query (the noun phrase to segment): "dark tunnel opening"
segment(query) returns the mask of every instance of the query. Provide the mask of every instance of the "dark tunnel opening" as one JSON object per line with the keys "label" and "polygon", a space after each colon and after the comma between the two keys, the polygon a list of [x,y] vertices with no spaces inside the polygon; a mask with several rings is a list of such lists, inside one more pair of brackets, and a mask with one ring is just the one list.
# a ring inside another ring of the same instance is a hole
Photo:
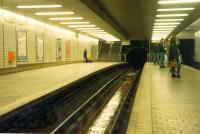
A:
{"label": "dark tunnel opening", "polygon": [[134,48],[128,53],[127,62],[136,69],[138,69],[142,68],[147,60],[147,53],[144,48]]}

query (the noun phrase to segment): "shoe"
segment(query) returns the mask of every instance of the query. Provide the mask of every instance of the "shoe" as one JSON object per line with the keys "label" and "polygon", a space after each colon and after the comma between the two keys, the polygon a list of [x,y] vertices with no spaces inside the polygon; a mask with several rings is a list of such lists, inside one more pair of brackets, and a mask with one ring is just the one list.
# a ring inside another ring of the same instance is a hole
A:
{"label": "shoe", "polygon": [[172,74],[172,78],[178,77],[174,74]]}
{"label": "shoe", "polygon": [[181,78],[181,76],[179,74],[175,77],[180,78]]}

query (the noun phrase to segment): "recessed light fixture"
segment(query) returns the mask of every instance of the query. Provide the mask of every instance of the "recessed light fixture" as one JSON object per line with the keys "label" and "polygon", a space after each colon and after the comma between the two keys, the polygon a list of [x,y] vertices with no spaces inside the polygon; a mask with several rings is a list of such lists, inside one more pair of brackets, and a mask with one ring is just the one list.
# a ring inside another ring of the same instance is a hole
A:
{"label": "recessed light fixture", "polygon": [[174,28],[178,26],[176,26],[154,26],[154,28]]}
{"label": "recessed light fixture", "polygon": [[174,28],[154,28],[153,31],[169,31],[174,30]]}
{"label": "recessed light fixture", "polygon": [[82,30],[82,32],[103,32],[105,30],[101,30],[97,29],[98,30],[94,29],[84,29],[86,30]]}
{"label": "recessed light fixture", "polygon": [[49,18],[49,20],[82,20],[84,18],[80,17],[72,17],[66,18],[67,17],[63,18]]}
{"label": "recessed light fixture", "polygon": [[173,31],[171,31],[153,31],[153,33],[169,33]]}
{"label": "recessed light fixture", "polygon": [[78,30],[99,30],[101,28],[75,28]]}
{"label": "recessed light fixture", "polygon": [[167,9],[158,9],[156,10],[160,12],[173,11],[183,11],[194,10],[196,8],[171,8]]}
{"label": "recessed light fixture", "polygon": [[67,27],[76,28],[89,27],[95,27],[97,25],[70,25]]}
{"label": "recessed light fixture", "polygon": [[62,22],[59,24],[69,24],[67,25],[74,24],[89,24],[91,22]]}
{"label": "recessed light fixture", "polygon": [[70,15],[75,13],[73,12],[36,12],[35,15],[39,15],[43,16],[48,15]]}
{"label": "recessed light fixture", "polygon": [[179,21],[183,21],[185,19],[157,19],[154,21],[159,22],[170,22]]}
{"label": "recessed light fixture", "polygon": [[92,34],[109,34],[106,32],[87,32],[85,33]]}
{"label": "recessed light fixture", "polygon": [[164,0],[157,2],[160,4],[179,4],[192,3],[196,3],[200,2],[200,0]]}
{"label": "recessed light fixture", "polygon": [[179,25],[181,23],[179,22],[174,22],[170,23],[154,23],[154,25]]}
{"label": "recessed light fixture", "polygon": [[166,14],[162,15],[156,15],[156,17],[175,17],[188,16],[188,14]]}
{"label": "recessed light fixture", "polygon": [[18,8],[58,8],[63,6],[61,5],[26,5],[22,6],[15,6]]}

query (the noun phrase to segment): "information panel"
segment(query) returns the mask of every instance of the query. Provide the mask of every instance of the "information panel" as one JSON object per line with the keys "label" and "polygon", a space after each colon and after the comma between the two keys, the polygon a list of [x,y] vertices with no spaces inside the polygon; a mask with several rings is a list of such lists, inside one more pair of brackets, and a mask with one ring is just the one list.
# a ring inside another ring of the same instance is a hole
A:
{"label": "information panel", "polygon": [[19,30],[18,32],[17,30],[17,45],[18,43],[17,48],[17,52],[18,60],[19,62],[23,62],[27,61],[27,43],[26,39],[27,41],[26,36],[26,31]]}
{"label": "information panel", "polygon": [[37,52],[37,60],[39,61],[43,61],[44,59],[44,38],[43,34],[36,34],[36,38]]}
{"label": "information panel", "polygon": [[57,60],[60,60],[62,57],[62,39],[61,38],[57,38],[56,41],[56,56]]}

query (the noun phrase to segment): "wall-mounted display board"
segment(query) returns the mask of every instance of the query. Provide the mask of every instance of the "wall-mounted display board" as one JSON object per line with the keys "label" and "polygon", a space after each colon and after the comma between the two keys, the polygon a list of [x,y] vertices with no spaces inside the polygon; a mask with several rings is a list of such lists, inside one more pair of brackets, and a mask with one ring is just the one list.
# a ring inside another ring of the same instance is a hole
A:
{"label": "wall-mounted display board", "polygon": [[66,60],[70,60],[71,58],[71,41],[69,40],[67,41],[66,42]]}
{"label": "wall-mounted display board", "polygon": [[62,56],[62,39],[61,38],[57,38],[56,41],[56,58],[57,60],[61,60]]}
{"label": "wall-mounted display board", "polygon": [[27,32],[24,30],[17,30],[17,56],[18,62],[26,62],[27,60]]}
{"label": "wall-mounted display board", "polygon": [[36,34],[36,46],[37,50],[36,48],[37,52],[37,61],[43,61],[44,59],[44,35],[42,34]]}

